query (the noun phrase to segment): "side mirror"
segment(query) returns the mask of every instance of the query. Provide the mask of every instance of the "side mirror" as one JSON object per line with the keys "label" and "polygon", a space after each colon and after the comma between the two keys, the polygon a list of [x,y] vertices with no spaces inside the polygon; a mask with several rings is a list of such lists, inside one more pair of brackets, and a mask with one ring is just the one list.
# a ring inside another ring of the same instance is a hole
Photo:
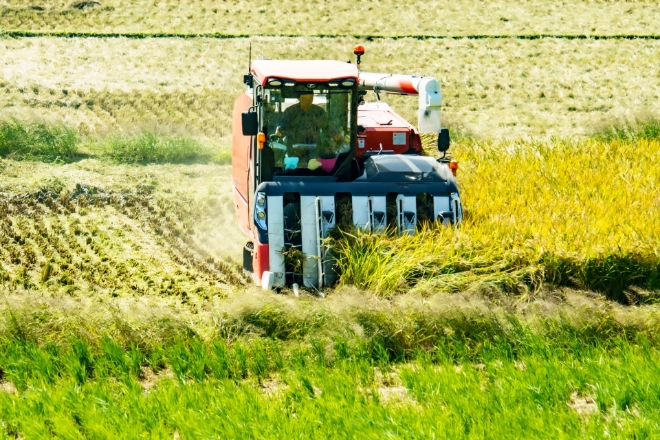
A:
{"label": "side mirror", "polygon": [[243,136],[253,136],[257,135],[258,131],[258,120],[256,112],[242,112],[242,132]]}
{"label": "side mirror", "polygon": [[447,151],[449,149],[451,142],[449,131],[448,129],[444,128],[443,127],[438,134],[438,151],[443,153]]}

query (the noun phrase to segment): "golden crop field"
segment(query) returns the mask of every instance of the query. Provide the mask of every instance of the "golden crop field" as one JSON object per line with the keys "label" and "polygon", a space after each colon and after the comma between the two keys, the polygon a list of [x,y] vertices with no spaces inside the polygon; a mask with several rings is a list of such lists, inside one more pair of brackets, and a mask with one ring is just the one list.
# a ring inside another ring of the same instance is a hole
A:
{"label": "golden crop field", "polygon": [[340,259],[346,281],[385,296],[415,290],[431,294],[438,291],[459,292],[482,283],[501,290],[532,296],[549,284],[566,284],[597,290],[611,298],[632,303],[643,301],[629,286],[636,285],[652,291],[660,287],[658,272],[660,268],[660,176],[653,171],[660,167],[659,142],[642,139],[636,142],[586,140],[582,141],[476,143],[457,145],[453,153],[461,165],[458,176],[465,203],[465,220],[460,229],[436,228],[424,229],[412,237],[378,237],[359,235],[341,243]]}
{"label": "golden crop field", "polygon": [[550,34],[587,35],[592,34],[613,35],[622,34],[639,35],[656,33],[660,12],[657,2],[646,0],[619,2],[603,0],[591,1],[558,2],[551,0],[530,0],[519,2],[492,0],[478,2],[437,0],[425,2],[417,1],[404,3],[393,0],[371,0],[358,2],[338,1],[326,1],[303,4],[289,0],[275,2],[270,0],[258,5],[238,0],[211,2],[201,0],[177,1],[134,1],[104,0],[99,2],[58,0],[32,0],[28,2],[17,0],[4,0],[0,5],[0,29],[10,30],[131,33],[148,32],[302,35],[480,35]]}
{"label": "golden crop field", "polygon": [[[164,39],[28,38],[0,40],[0,109],[6,117],[60,121],[78,127],[85,134],[98,135],[110,132],[153,129],[166,133],[181,133],[226,144],[230,136],[231,109],[235,98],[243,89],[242,76],[247,69],[248,47],[252,41],[254,57],[352,59],[352,46],[363,41],[350,38],[325,39],[313,38],[259,38],[230,40],[204,39]],[[362,65],[364,70],[431,75],[442,84],[445,123],[476,138],[489,139],[536,138],[587,136],[610,125],[657,117],[660,100],[660,40],[571,40],[551,39],[533,40],[499,39],[477,40],[455,39],[422,41],[403,38],[399,40],[377,40],[365,43],[367,52]],[[403,97],[388,99],[402,115],[414,122],[416,99]]]}

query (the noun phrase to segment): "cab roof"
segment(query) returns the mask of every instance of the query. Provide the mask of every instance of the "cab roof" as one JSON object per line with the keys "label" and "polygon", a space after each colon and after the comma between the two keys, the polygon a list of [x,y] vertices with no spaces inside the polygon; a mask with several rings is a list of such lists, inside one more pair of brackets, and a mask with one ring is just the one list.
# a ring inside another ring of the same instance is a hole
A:
{"label": "cab roof", "polygon": [[299,82],[324,82],[336,79],[342,79],[351,78],[358,81],[358,70],[356,65],[344,62],[331,60],[256,60],[252,62],[251,72],[257,77],[259,83],[264,86],[270,78],[290,79]]}

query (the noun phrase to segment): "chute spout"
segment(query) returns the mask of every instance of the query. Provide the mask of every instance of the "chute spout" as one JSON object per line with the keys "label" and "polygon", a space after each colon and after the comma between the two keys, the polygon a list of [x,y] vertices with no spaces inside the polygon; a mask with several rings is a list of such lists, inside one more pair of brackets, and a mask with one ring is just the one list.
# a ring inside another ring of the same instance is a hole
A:
{"label": "chute spout", "polygon": [[418,114],[418,129],[420,133],[438,133],[441,128],[441,122],[440,111],[442,100],[439,83],[436,79],[429,77],[410,75],[400,75],[380,73],[373,73],[360,71],[359,76],[359,89],[363,91],[373,91],[377,93],[385,93],[405,95],[413,95],[417,94],[419,97]]}

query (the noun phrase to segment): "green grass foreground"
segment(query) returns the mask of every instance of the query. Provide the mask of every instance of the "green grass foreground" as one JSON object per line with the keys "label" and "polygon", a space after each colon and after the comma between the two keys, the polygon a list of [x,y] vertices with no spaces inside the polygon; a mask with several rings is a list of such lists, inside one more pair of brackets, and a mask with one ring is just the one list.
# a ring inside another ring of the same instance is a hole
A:
{"label": "green grass foreground", "polygon": [[93,340],[80,336],[57,341],[39,342],[9,332],[0,343],[3,389],[0,393],[0,416],[4,437],[45,438],[171,438],[176,432],[183,438],[434,438],[604,438],[651,438],[660,423],[660,355],[656,339],[641,332],[612,332],[608,326],[576,328],[558,321],[538,333],[511,317],[507,323],[482,317],[467,320],[427,339],[412,336],[407,350],[399,350],[382,334],[366,338],[338,336],[300,341],[286,341],[271,337],[232,340],[222,339],[205,340],[184,334],[160,346],[125,346],[106,335]]}

